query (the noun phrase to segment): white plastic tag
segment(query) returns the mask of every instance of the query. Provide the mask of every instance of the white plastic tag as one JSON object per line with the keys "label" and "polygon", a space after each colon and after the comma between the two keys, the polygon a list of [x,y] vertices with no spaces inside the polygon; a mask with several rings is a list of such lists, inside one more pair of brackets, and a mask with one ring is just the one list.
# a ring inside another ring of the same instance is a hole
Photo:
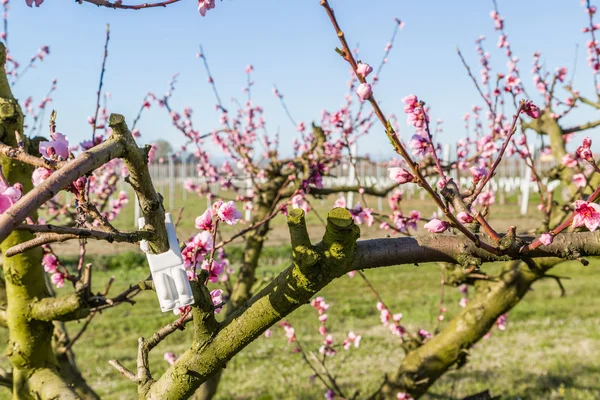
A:
{"label": "white plastic tag", "polygon": [[[172,309],[177,316],[180,308],[194,303],[192,291],[186,271],[184,267],[182,257],[171,215],[165,212],[165,224],[170,248],[167,252],[159,254],[153,254],[149,253],[149,247],[147,241],[143,240],[140,243],[140,247],[146,254],[161,309],[164,313]],[[143,228],[145,224],[144,217],[138,219],[138,224],[139,230]]]}

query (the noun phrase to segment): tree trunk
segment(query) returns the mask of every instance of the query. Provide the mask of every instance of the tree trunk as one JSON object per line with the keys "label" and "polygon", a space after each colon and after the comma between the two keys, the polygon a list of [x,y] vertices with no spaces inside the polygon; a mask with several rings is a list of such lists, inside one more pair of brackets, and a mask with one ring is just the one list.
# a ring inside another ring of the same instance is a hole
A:
{"label": "tree trunk", "polygon": [[[13,366],[13,399],[77,399],[81,398],[64,378],[60,377],[59,364],[52,347],[53,323],[33,319],[30,315],[30,304],[36,301],[50,296],[45,283],[45,273],[42,267],[42,248],[36,248],[3,260],[3,268],[5,280],[7,302],[5,316],[6,325],[9,330],[9,338],[5,353]],[[0,73],[0,142],[16,148],[18,144],[15,132],[19,133],[21,140],[27,141],[23,132],[23,115],[19,105],[12,95],[6,75]],[[4,175],[10,184],[22,183],[24,194],[32,189],[31,177],[32,167],[0,155],[0,162]],[[33,238],[29,232],[14,230],[0,245],[3,255],[8,248]],[[6,48],[0,43],[0,66],[4,68],[6,57]]]}

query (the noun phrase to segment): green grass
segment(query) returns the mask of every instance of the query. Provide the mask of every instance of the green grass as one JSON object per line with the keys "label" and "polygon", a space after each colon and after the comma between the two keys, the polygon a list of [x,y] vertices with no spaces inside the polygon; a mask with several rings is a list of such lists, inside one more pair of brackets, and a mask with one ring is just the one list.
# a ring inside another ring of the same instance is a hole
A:
{"label": "green grass", "polygon": [[[432,387],[428,399],[455,399],[486,389],[505,399],[597,399],[600,392],[600,329],[600,304],[595,299],[600,278],[600,262],[593,262],[588,268],[572,261],[555,268],[554,274],[573,277],[566,281],[567,296],[561,298],[556,282],[547,280],[536,283],[533,291],[509,314],[507,331],[493,330],[491,337],[478,343],[472,351],[469,363],[462,369],[448,373]],[[341,353],[329,361],[332,370],[338,372],[341,385],[349,394],[359,389],[363,395],[371,393],[381,381],[384,373],[394,373],[402,358],[397,338],[379,324],[379,314],[375,307],[376,301],[361,279],[344,276],[320,292],[330,305],[328,327],[339,344],[350,329],[364,337],[360,348]],[[160,312],[154,293],[141,293],[135,306],[122,305],[97,316],[74,348],[79,366],[91,385],[106,399],[135,399],[135,386],[108,366],[108,359],[115,358],[134,369],[137,337],[150,335],[158,328],[175,318],[172,314]],[[273,327],[273,337],[259,338],[228,363],[219,392],[219,399],[323,399],[323,387],[310,381],[311,372],[287,342],[280,327]],[[434,330],[439,300],[440,269],[436,264],[385,268],[365,272],[393,312],[403,312],[405,326]],[[138,266],[138,256],[124,254],[110,258],[92,259],[97,269],[94,278],[95,290],[101,290],[111,275],[116,277],[113,294],[147,276],[147,268]],[[299,339],[305,348],[317,351],[321,341],[316,311],[305,305],[286,318],[295,327]],[[150,354],[150,365],[156,378],[168,367],[162,355],[167,350],[180,354],[189,346],[191,335],[187,330],[173,334]],[[260,276],[277,273],[285,267],[284,260],[290,249],[276,246],[262,259]],[[458,289],[446,288],[447,319],[458,311]],[[68,323],[72,335],[80,328],[81,322]],[[6,343],[7,331],[0,331],[2,341]],[[0,391],[0,399],[8,398],[8,391]],[[239,257],[240,252],[235,250],[232,257]],[[1,363],[5,367],[8,361],[4,357]],[[485,266],[492,271],[499,266]]]}

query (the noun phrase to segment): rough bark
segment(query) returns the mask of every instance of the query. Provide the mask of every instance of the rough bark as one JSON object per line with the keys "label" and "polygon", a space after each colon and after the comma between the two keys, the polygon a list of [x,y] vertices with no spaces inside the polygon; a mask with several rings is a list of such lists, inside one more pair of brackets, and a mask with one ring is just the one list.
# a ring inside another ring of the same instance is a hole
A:
{"label": "rough bark", "polygon": [[[3,264],[7,295],[6,324],[9,330],[9,339],[5,352],[13,366],[13,399],[76,399],[80,398],[59,374],[59,366],[51,344],[54,327],[52,322],[35,320],[30,317],[29,304],[50,296],[45,284],[44,270],[41,265],[42,255],[41,248],[36,248],[11,258],[5,258]],[[12,95],[8,81],[4,74],[0,74],[0,141],[9,146],[17,147],[16,131],[23,137],[23,115],[19,105]],[[10,184],[22,183],[25,193],[32,189],[31,177],[32,167],[0,154],[0,163],[4,174]],[[22,231],[13,231],[6,235],[0,246],[3,253],[9,248],[22,242],[33,238],[32,234]],[[4,67],[6,56],[6,48],[0,44],[0,66]]]}

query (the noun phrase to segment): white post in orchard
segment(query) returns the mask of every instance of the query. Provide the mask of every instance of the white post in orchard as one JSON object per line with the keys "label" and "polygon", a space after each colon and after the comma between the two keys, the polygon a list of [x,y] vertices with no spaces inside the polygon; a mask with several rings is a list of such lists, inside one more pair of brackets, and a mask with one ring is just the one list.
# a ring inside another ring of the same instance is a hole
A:
{"label": "white post in orchard", "polygon": [[182,154],[180,169],[180,178],[182,189],[184,203],[186,199],[187,201],[187,190],[185,190],[185,183],[187,171],[187,156],[184,154]]}
{"label": "white post in orchard", "polygon": [[527,215],[528,206],[529,200],[530,186],[532,174],[530,168],[525,168],[525,175],[522,179],[521,186],[522,197],[521,210],[520,209],[521,215]]}
{"label": "white post in orchard", "polygon": [[[353,163],[350,163],[349,168],[349,185],[354,185],[356,178],[356,169]],[[350,147],[349,151],[350,153],[350,158],[356,160],[355,158],[358,153],[357,142],[354,142]],[[347,207],[352,209],[354,198],[354,192],[348,192],[347,197]]]}
{"label": "white post in orchard", "polygon": [[174,208],[174,196],[175,188],[174,159],[174,155],[169,155],[168,169],[169,177],[169,209],[171,212]]}
{"label": "white post in orchard", "polygon": [[[376,162],[376,185],[381,186],[382,186],[382,181],[381,183],[382,178],[382,174],[381,165],[379,162]],[[378,196],[378,211],[381,212],[383,211],[383,198],[380,196]]]}

